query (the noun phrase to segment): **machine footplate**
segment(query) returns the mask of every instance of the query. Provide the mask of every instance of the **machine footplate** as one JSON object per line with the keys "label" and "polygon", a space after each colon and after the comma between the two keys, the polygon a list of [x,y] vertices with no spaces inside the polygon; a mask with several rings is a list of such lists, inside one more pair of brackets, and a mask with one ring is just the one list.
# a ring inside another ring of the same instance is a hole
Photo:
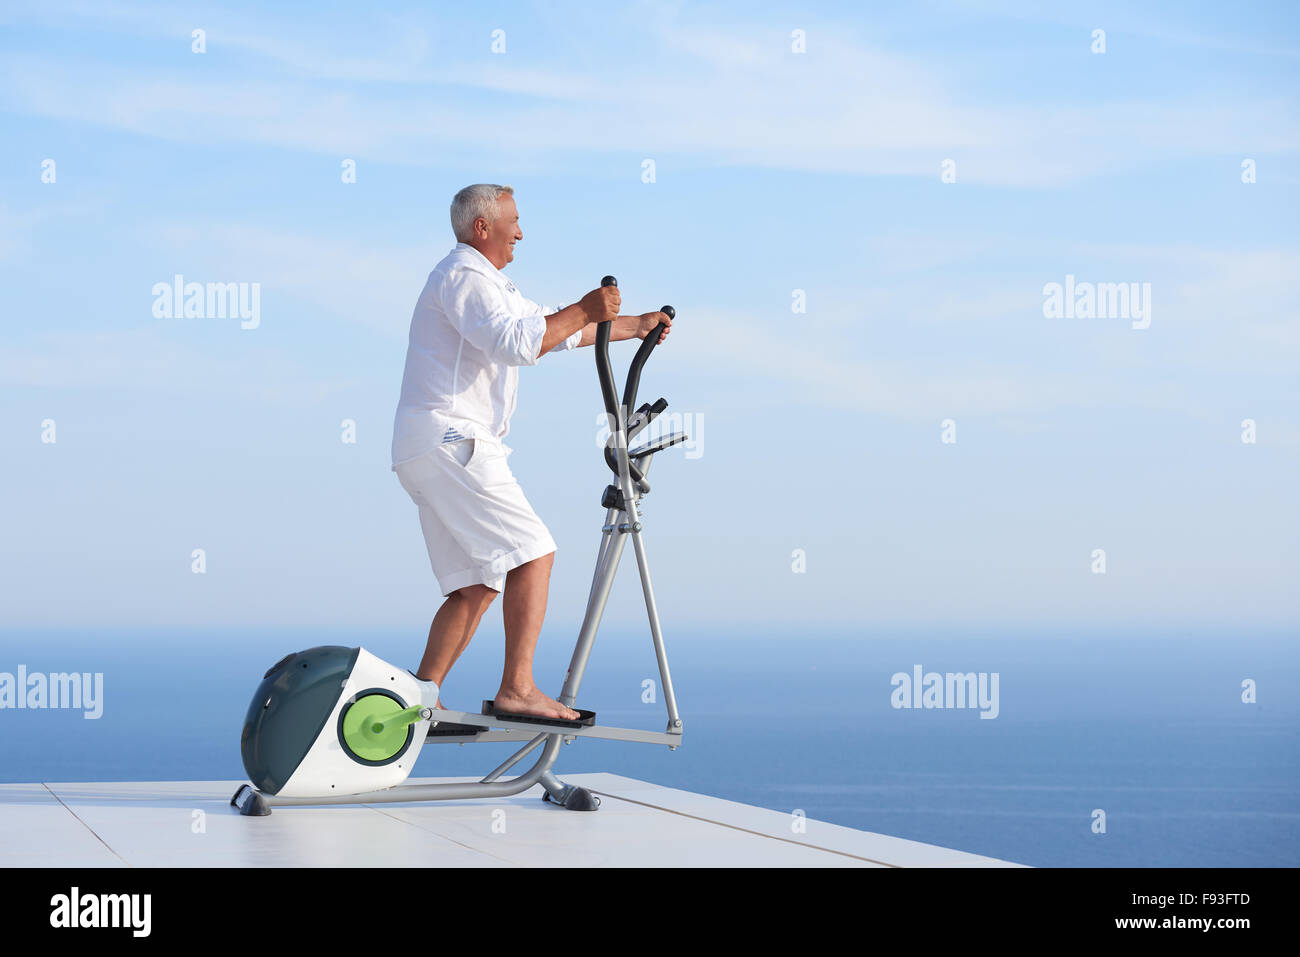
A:
{"label": "machine footplate", "polygon": [[471,725],[442,721],[431,725],[425,737],[452,736],[461,736],[476,735],[490,730],[480,725]]}
{"label": "machine footplate", "polygon": [[566,727],[583,727],[595,725],[595,712],[573,708],[582,716],[576,720],[542,717],[542,716],[512,713],[496,710],[491,700],[485,700],[482,705],[481,714],[505,720],[549,726]]}

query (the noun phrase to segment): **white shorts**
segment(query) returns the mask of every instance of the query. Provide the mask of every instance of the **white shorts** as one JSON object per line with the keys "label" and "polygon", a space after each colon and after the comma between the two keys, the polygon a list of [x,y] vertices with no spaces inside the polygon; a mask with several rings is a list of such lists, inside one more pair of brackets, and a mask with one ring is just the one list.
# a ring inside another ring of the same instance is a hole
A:
{"label": "white shorts", "polygon": [[507,464],[505,448],[485,439],[466,439],[442,444],[420,456],[395,467],[398,480],[416,504],[433,572],[444,596],[469,585],[482,584],[499,592],[503,590],[507,571],[555,551],[557,546],[545,525],[530,506]]}

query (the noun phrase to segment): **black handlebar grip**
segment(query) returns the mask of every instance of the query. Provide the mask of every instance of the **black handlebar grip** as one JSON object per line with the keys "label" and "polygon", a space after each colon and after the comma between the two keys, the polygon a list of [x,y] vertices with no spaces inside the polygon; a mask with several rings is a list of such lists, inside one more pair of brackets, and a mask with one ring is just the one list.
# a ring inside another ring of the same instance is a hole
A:
{"label": "black handlebar grip", "polygon": [[[609,355],[609,344],[612,323],[608,322],[598,322],[596,326],[595,348],[594,353],[602,395],[607,413],[610,417],[611,429],[616,429],[617,417],[617,397]],[[617,281],[614,276],[607,275],[601,279],[601,287],[617,286]]]}
{"label": "black handlebar grip", "polygon": [[[623,405],[630,410],[635,403],[642,367],[657,344],[666,324],[660,322],[645,338],[634,357],[630,367],[623,397]],[[671,318],[675,318],[675,311],[672,306],[666,305],[659,310]]]}
{"label": "black handlebar grip", "polygon": [[[609,358],[608,349],[612,326],[610,322],[599,322],[596,329],[595,354],[599,380],[607,412],[612,417],[616,416],[617,395],[613,380],[613,373]],[[618,286],[617,279],[611,275],[605,275],[600,282],[600,287]]]}

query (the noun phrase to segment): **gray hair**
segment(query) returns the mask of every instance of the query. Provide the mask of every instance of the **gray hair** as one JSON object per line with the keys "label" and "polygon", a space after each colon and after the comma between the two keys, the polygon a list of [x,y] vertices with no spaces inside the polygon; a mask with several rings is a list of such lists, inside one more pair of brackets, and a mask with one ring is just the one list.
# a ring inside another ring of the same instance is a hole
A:
{"label": "gray hair", "polygon": [[473,237],[474,222],[479,218],[492,222],[498,214],[497,202],[502,195],[513,194],[512,185],[476,184],[461,189],[454,197],[450,209],[451,222],[456,239],[464,243]]}

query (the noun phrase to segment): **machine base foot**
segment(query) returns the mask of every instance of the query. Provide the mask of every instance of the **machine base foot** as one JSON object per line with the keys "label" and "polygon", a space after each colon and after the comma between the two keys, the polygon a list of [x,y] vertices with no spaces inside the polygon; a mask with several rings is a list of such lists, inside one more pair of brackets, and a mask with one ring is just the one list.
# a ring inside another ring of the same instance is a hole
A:
{"label": "machine base foot", "polygon": [[245,784],[240,787],[231,798],[230,805],[238,808],[242,816],[266,816],[272,813],[269,805],[259,793],[249,785]]}
{"label": "machine base foot", "polygon": [[574,786],[567,786],[558,796],[549,791],[544,792],[543,800],[552,803],[558,804],[569,810],[580,811],[595,811],[600,805],[600,799],[586,788]]}

